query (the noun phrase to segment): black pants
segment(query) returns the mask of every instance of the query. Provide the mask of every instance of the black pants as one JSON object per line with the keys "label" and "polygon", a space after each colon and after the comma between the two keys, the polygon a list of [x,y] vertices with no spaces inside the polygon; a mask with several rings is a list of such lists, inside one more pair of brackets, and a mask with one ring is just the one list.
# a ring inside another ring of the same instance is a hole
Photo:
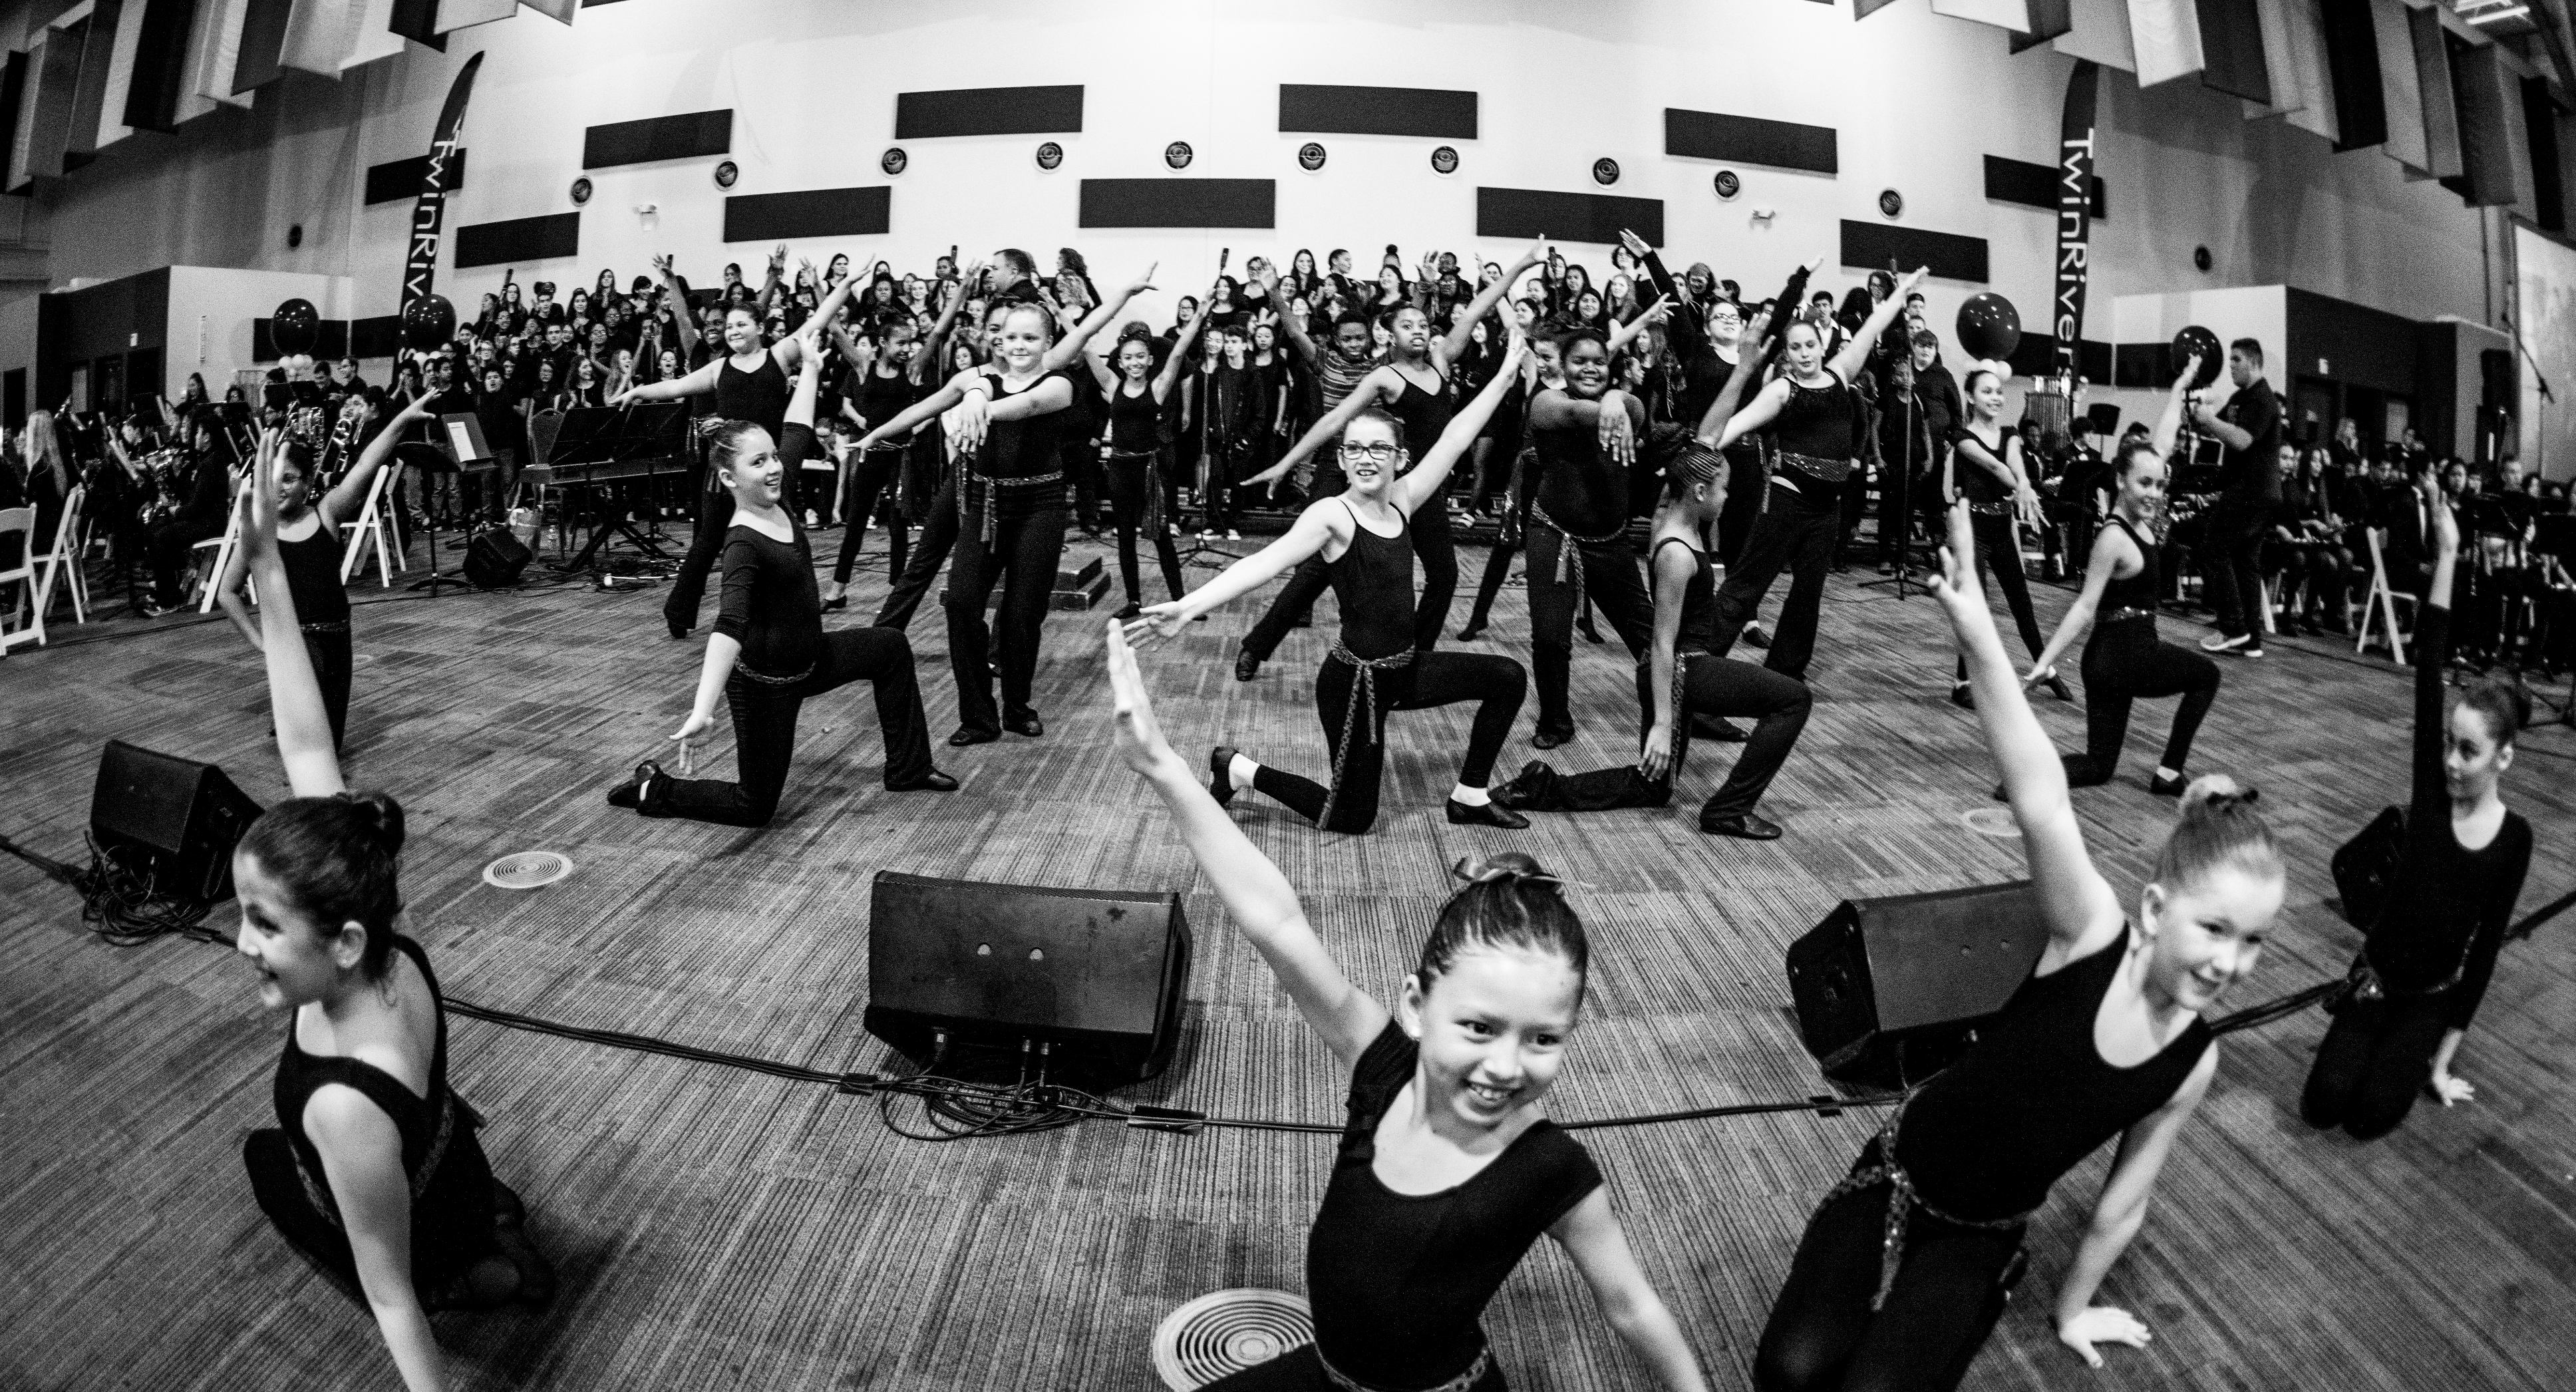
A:
{"label": "black pants", "polygon": [[1762,1334],[1756,1357],[1755,1385],[1762,1392],[1937,1392],[1955,1388],[1999,1320],[2021,1272],[2022,1228],[1982,1229],[1948,1223],[1918,1208],[1910,1215],[1897,1280],[1880,1310],[1869,1308],[1880,1279],[1889,1184],[1883,1181],[1826,1203],[1811,1218]]}
{"label": "black pants", "polygon": [[2087,707],[2087,750],[2064,760],[2069,785],[2088,786],[2109,782],[2119,761],[2134,700],[2182,695],[2160,764],[2178,772],[2184,770],[2197,729],[2214,702],[2222,677],[2216,664],[2207,655],[2158,640],[2152,619],[2128,618],[2094,628],[2081,661]]}
{"label": "black pants", "polygon": [[1758,450],[1731,450],[1726,454],[1729,463],[1728,492],[1718,520],[1718,560],[1731,570],[1738,565],[1759,518],[1763,515],[1768,486],[1768,472]]}
{"label": "black pants", "polygon": [[856,680],[871,681],[885,751],[884,782],[890,786],[920,778],[933,769],[911,648],[902,632],[872,627],[826,631],[824,649],[809,675],[791,685],[759,681],[738,670],[726,686],[736,739],[737,781],[674,779],[654,785],[645,815],[682,818],[743,827],[765,827],[774,817],[792,759],[802,702]]}
{"label": "black pants", "polygon": [[1424,500],[1408,522],[1421,576],[1416,612],[1415,650],[1428,653],[1438,645],[1456,591],[1458,571],[1455,545],[1444,495],[1435,495]]}
{"label": "black pants", "polygon": [[908,529],[900,508],[895,505],[907,451],[901,447],[866,450],[852,466],[849,487],[843,501],[845,532],[834,568],[834,583],[846,585],[863,544],[867,524],[881,496],[886,504],[881,510],[887,522],[890,576],[900,576],[907,566]]}
{"label": "black pants", "polygon": [[2223,498],[2204,514],[2208,526],[2199,556],[2208,601],[2220,631],[2229,636],[2256,635],[2259,644],[2261,559],[2272,509],[2268,502]]}
{"label": "black pants", "polygon": [[1623,537],[1608,543],[1575,542],[1554,527],[1533,517],[1527,533],[1527,577],[1540,732],[1570,733],[1573,728],[1568,695],[1576,599],[1572,569],[1580,554],[1585,596],[1595,603],[1626,645],[1632,660],[1646,654],[1653,639],[1653,607],[1642,582],[1637,557]]}
{"label": "black pants", "polygon": [[877,626],[905,630],[956,544],[960,526],[954,473],[936,491],[920,536],[906,564],[896,576],[874,622]]}
{"label": "black pants", "polygon": [[[1035,714],[1030,701],[1043,624],[1058,575],[1069,517],[1061,497],[1028,515],[999,517],[993,543],[985,544],[979,528],[959,532],[945,603],[952,670],[956,679],[960,725],[981,731],[999,732],[1003,716],[994,706],[992,670],[1000,668],[1003,707],[1014,717]],[[984,616],[987,603],[997,583],[1001,586],[999,660],[992,653],[992,630]]]}
{"label": "black pants", "polygon": [[1080,439],[1068,438],[1060,448],[1058,465],[1072,486],[1075,509],[1073,517],[1086,532],[1097,533],[1100,525],[1100,504],[1103,487],[1102,461],[1089,432],[1082,430]]}
{"label": "black pants", "polygon": [[1783,569],[1791,569],[1793,578],[1765,664],[1775,672],[1802,680],[1813,653],[1820,616],[1821,596],[1836,544],[1839,521],[1839,498],[1815,501],[1786,487],[1773,489],[1769,506],[1754,526],[1738,562],[1732,565],[1718,593],[1714,650],[1723,657],[1755,613],[1760,602]]}
{"label": "black pants", "polygon": [[353,651],[350,631],[345,626],[333,631],[305,630],[302,635],[326,709],[336,749],[344,744],[353,675]]}
{"label": "black pants", "polygon": [[1149,533],[1169,596],[1176,601],[1186,593],[1177,552],[1160,508],[1151,506],[1158,484],[1155,455],[1113,455],[1105,464],[1111,497],[1121,576],[1129,603],[1142,604],[1138,547],[1140,527]]}
{"label": "black pants", "polygon": [[1203,452],[1204,475],[1199,492],[1202,531],[1222,532],[1235,525],[1239,510],[1235,492],[1235,478],[1258,470],[1239,458],[1244,452],[1238,442],[1212,438]]}
{"label": "black pants", "polygon": [[1485,786],[1520,709],[1527,677],[1519,662],[1503,656],[1444,652],[1417,655],[1409,666],[1378,671],[1373,678],[1375,710],[1352,712],[1359,668],[1328,658],[1318,675],[1315,690],[1317,711],[1340,773],[1337,789],[1262,764],[1253,786],[1331,832],[1365,833],[1376,821],[1385,750],[1380,733],[1387,711],[1426,709],[1469,701],[1479,704],[1457,782],[1471,788]]}
{"label": "black pants", "polygon": [[[1582,811],[1669,806],[1673,779],[1687,759],[1692,715],[1756,718],[1757,722],[1725,783],[1701,805],[1702,823],[1753,812],[1792,749],[1810,715],[1813,700],[1803,683],[1748,663],[1696,653],[1688,657],[1681,688],[1682,716],[1672,730],[1672,769],[1663,780],[1648,780],[1633,762],[1572,775],[1558,774],[1542,764],[1514,781],[1509,806],[1519,810]],[[1636,668],[1641,744],[1655,722],[1651,659]]]}
{"label": "black pants", "polygon": [[[1981,580],[1991,571],[2007,601],[2027,651],[2035,660],[2047,644],[2035,615],[2020,552],[2015,519],[2007,514],[1973,513],[1972,522],[1975,540],[1975,565]],[[1968,679],[1963,655],[1957,661],[1956,680],[1964,682]]]}
{"label": "black pants", "polygon": [[2301,1098],[2301,1117],[2320,1130],[2341,1127],[2357,1140],[2374,1140],[2399,1126],[2431,1079],[2435,1054],[2450,1025],[2451,1005],[2447,993],[2349,1001],[2337,1014],[2317,1052]]}
{"label": "black pants", "polygon": [[[226,518],[203,520],[181,518],[160,524],[152,529],[149,542],[156,603],[167,610],[184,604],[186,597],[180,586],[180,575],[190,564],[193,548],[199,542],[222,537],[227,525]],[[219,582],[220,577],[209,573],[203,580],[209,587]]]}

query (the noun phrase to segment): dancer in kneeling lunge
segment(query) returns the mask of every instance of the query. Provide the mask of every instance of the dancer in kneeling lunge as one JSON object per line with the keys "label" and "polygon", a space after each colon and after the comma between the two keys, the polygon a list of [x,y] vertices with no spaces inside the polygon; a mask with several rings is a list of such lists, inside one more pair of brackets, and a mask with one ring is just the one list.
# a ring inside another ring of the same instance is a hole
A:
{"label": "dancer in kneeling lunge", "polygon": [[1457,459],[1467,452],[1517,370],[1527,342],[1515,331],[1501,368],[1469,406],[1454,417],[1421,462],[1398,478],[1406,459],[1398,423],[1383,411],[1363,410],[1345,426],[1338,449],[1347,491],[1308,505],[1287,533],[1182,599],[1149,607],[1130,627],[1139,635],[1176,636],[1188,621],[1256,588],[1313,555],[1324,557],[1340,611],[1341,631],[1317,679],[1314,699],[1332,751],[1332,786],[1262,765],[1222,744],[1211,753],[1212,790],[1221,806],[1244,789],[1258,789],[1331,832],[1366,833],[1377,818],[1387,712],[1478,702],[1469,748],[1445,810],[1450,822],[1520,828],[1527,820],[1491,802],[1485,785],[1521,704],[1527,678],[1519,663],[1503,656],[1417,651],[1410,521],[1420,507],[1438,507],[1438,491]]}
{"label": "dancer in kneeling lunge", "polygon": [[720,614],[708,644],[691,715],[671,738],[681,746],[681,773],[688,773],[691,745],[713,727],[719,696],[728,703],[736,735],[737,781],[670,777],[655,760],[638,764],[633,780],[608,793],[608,802],[653,817],[673,817],[750,827],[766,826],[775,814],[793,754],[802,702],[861,678],[872,682],[885,752],[884,786],[891,791],[952,791],[958,784],[933,766],[911,648],[900,630],[872,627],[825,632],[808,535],[799,516],[782,504],[788,480],[816,447],[812,427],[819,375],[818,326],[810,326],[780,441],[749,421],[728,421],[709,439],[709,467],[729,491],[731,523],[722,549]]}
{"label": "dancer in kneeling lunge", "polygon": [[[1961,434],[1952,442],[1945,465],[1948,497],[1968,499],[1977,541],[1976,562],[1981,580],[1991,569],[2016,621],[2026,651],[2036,658],[2044,646],[2022,565],[2017,522],[2040,526],[2039,499],[2026,474],[2024,446],[2016,428],[2003,423],[2004,374],[1996,365],[1980,364],[1969,372],[1964,388],[1970,412]],[[1952,693],[1952,702],[1965,706],[1971,702],[1963,657],[1958,662]],[[2053,667],[2041,667],[2039,678],[2062,701],[2073,697]]]}
{"label": "dancer in kneeling lunge", "polygon": [[2159,640],[2155,618],[2159,599],[2159,551],[2153,532],[2168,482],[2167,456],[2179,427],[2183,397],[2195,369],[2187,363],[2149,440],[2125,447],[2113,463],[2113,524],[2098,531],[2087,565],[2084,586],[2022,682],[2026,687],[2049,679],[2065,649],[2090,628],[2081,663],[2087,706],[2087,749],[2064,759],[2064,773],[2071,787],[2107,784],[2117,767],[2134,700],[2182,695],[2163,755],[2148,784],[2151,793],[2180,795],[2187,781],[2183,773],[2197,729],[2211,707],[2222,681],[2218,667],[2207,655]]}
{"label": "dancer in kneeling lunge", "polygon": [[2429,472],[2419,481],[2437,543],[2433,575],[2412,636],[2416,668],[2412,790],[2401,859],[2353,973],[2358,989],[2340,1008],[2319,1047],[2302,1098],[2301,1113],[2312,1127],[2341,1127],[2358,1140],[2375,1139],[2400,1125],[2420,1093],[2429,1091],[2447,1107],[2472,1098],[2473,1088],[2450,1069],[2458,1047],[2481,1002],[2529,866],[2534,839],[2529,822],[2503,805],[2499,786],[2529,712],[2528,697],[2503,679],[2486,678],[2469,687],[2445,719],[2443,686],[2449,651],[2450,600],[2458,549],[2457,522]]}
{"label": "dancer in kneeling lunge", "polygon": [[1345,1392],[1384,1389],[1501,1392],[1506,1383],[1479,1322],[1490,1297],[1542,1232],[1561,1244],[1630,1351],[1674,1392],[1705,1387],[1694,1352],[1632,1255],[1597,1168],[1583,1146],[1537,1111],[1561,1069],[1588,980],[1588,940],[1557,879],[1517,853],[1459,867],[1467,882],[1445,903],[1393,1013],[1349,980],[1309,923],[1293,887],[1201,787],[1157,727],[1133,653],[1113,620],[1106,634],[1119,754],[1156,790],[1238,929],[1250,940],[1351,1079],[1340,1153],[1308,1238],[1306,1275],[1316,1341],[1212,1384],[1206,1392]]}
{"label": "dancer in kneeling lunge", "polygon": [[2248,794],[2221,777],[2195,781],[2131,917],[2090,860],[2059,763],[2012,672],[1975,576],[1970,514],[1952,507],[1943,575],[1931,581],[1968,658],[1979,720],[2005,780],[2048,936],[2030,976],[1961,1058],[1908,1095],[1810,1220],[1760,1341],[1755,1378],[1762,1390],[1954,1388],[2001,1314],[2021,1270],[2024,1226],[2059,1179],[2116,1134],[2118,1153],[2054,1304],[2059,1340],[2097,1367],[2103,1342],[2144,1346],[2150,1331],[2129,1312],[2093,1303],[2104,1277],[2138,1231],[2163,1163],[2218,1067],[2217,1049],[2203,1012],[2253,965],[2286,891],[2281,857]]}
{"label": "dancer in kneeling lunge", "polygon": [[[1776,839],[1782,829],[1754,811],[1808,721],[1812,701],[1803,683],[1755,665],[1712,655],[1708,650],[1714,620],[1709,558],[1701,548],[1708,529],[1723,515],[1730,461],[1714,451],[1691,446],[1668,474],[1650,545],[1649,567],[1655,584],[1651,646],[1636,670],[1641,716],[1641,757],[1634,763],[1568,776],[1534,760],[1517,778],[1492,790],[1495,801],[1517,810],[1576,811],[1669,805],[1674,775],[1686,758],[1693,715],[1755,717],[1757,722],[1727,782],[1703,803],[1698,820],[1702,832],[1758,840]],[[1744,384],[1759,371],[1759,346],[1722,390],[1713,409],[1722,420]]]}
{"label": "dancer in kneeling lunge", "polygon": [[483,1121],[449,1089],[443,999],[425,949],[397,931],[403,812],[390,796],[345,791],[323,698],[297,618],[296,589],[278,541],[277,466],[283,439],[273,430],[261,441],[239,535],[262,600],[259,616],[277,743],[294,796],[258,816],[232,855],[232,872],[242,911],[236,949],[257,964],[261,1005],[290,1017],[272,1094],[280,1128],[253,1131],[243,1154],[255,1199],[290,1244],[345,1294],[372,1312],[408,1392],[436,1392],[446,1381],[427,1311],[546,1303],[555,1287],[552,1269],[524,1238],[525,1206],[492,1173],[476,1134]]}

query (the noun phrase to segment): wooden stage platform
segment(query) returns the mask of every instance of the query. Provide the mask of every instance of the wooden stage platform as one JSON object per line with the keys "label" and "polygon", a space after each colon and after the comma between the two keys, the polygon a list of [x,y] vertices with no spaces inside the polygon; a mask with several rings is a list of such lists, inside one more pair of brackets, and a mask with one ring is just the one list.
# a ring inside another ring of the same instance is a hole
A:
{"label": "wooden stage platform", "polygon": [[[1048,736],[937,754],[966,787],[951,797],[883,793],[872,705],[859,688],[809,704],[782,818],[762,833],[639,818],[601,799],[685,712],[701,650],[662,633],[662,587],[615,595],[569,584],[508,594],[360,592],[350,777],[406,804],[410,922],[461,999],[834,1070],[886,1067],[888,1052],[862,1032],[869,877],[880,868],[1004,881],[1184,890],[1198,947],[1179,1059],[1128,1098],[1239,1116],[1336,1120],[1342,1085],[1134,779],[1112,759],[1095,616],[1053,615],[1037,690]],[[463,1388],[1150,1389],[1149,1332],[1174,1305],[1220,1286],[1302,1287],[1302,1248],[1332,1152],[1325,1137],[1237,1132],[1166,1135],[1102,1125],[935,1147],[890,1135],[870,1103],[823,1088],[456,1021],[452,1076],[489,1121],[483,1140],[563,1275],[550,1310],[437,1318]],[[2458,1068],[2480,1089],[2473,1106],[2421,1106],[2400,1133],[2369,1147],[2304,1129],[2294,1095],[2325,1020],[2315,1012],[2227,1041],[2221,1076],[2104,1298],[2142,1314],[2157,1338],[2093,1374],[2054,1341],[2044,1315],[2106,1162],[2079,1169],[2033,1228],[2031,1280],[1969,1377],[1969,1387],[2455,1392],[2576,1386],[2576,922],[2508,950]],[[1946,703],[1952,649],[1933,603],[1857,588],[1858,571],[1828,590],[1814,720],[1765,807],[1790,833],[1768,846],[1698,836],[1689,814],[1733,755],[1699,748],[1682,810],[1539,817],[1526,833],[1467,832],[1439,816],[1467,724],[1460,710],[1395,717],[1385,815],[1375,836],[1326,837],[1255,797],[1236,816],[1300,886],[1321,932],[1364,984],[1394,990],[1465,852],[1510,845],[1568,873],[1598,944],[1589,1013],[1551,1111],[1567,1119],[1802,1096],[1820,1087],[1788,1009],[1782,949],[1845,897],[1989,882],[2021,874],[2019,844],[1972,828],[1993,780],[1970,715]],[[240,1138],[265,1124],[280,1033],[234,953],[178,939],[118,950],[86,934],[70,892],[0,856],[0,1387],[18,1390],[388,1387],[393,1370],[370,1323],[290,1254],[250,1199]],[[111,737],[221,763],[257,799],[282,796],[258,662],[221,620],[57,630],[58,646],[0,659],[0,834],[39,854],[77,862],[100,745]],[[1753,1345],[1806,1215],[1874,1125],[1861,1113],[1688,1123],[1591,1134],[1632,1241],[1720,1388],[1746,1386]],[[2250,778],[2295,856],[2287,914],[2240,1006],[2341,973],[2359,936],[2328,905],[2330,850],[2405,789],[2406,685],[2395,668],[2335,644],[2279,641],[2264,660],[2232,662],[2195,766]],[[1186,752],[1223,740],[1300,770],[1324,768],[1309,683],[1328,630],[1301,630],[1254,683],[1230,675],[1243,606],[1147,658],[1164,723]],[[1487,1323],[1516,1388],[1600,1391],[1644,1385],[1566,1260],[1544,1243],[1497,1298]],[[2142,788],[2171,703],[2146,704],[2118,782],[2076,795],[2096,856],[2131,894],[2172,811]],[[2530,735],[2508,791],[2539,832],[2526,908],[2576,879],[2576,740],[2564,727]],[[1577,644],[1578,743],[1549,757],[1569,769],[1631,757],[1633,705],[1624,653]],[[576,872],[535,893],[486,887],[485,863],[530,848],[566,853]],[[935,735],[955,723],[937,608],[912,626]],[[1512,588],[1482,649],[1526,657],[1526,605]],[[2041,716],[2064,745],[2081,739],[2081,710],[2042,698]],[[842,625],[872,614],[884,577],[867,574]],[[1502,772],[1532,756],[1526,708]]]}

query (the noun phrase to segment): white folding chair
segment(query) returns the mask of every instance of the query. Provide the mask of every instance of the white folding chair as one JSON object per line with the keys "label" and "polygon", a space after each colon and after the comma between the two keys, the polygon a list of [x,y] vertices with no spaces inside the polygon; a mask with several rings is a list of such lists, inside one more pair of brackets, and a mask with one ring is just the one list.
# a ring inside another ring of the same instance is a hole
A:
{"label": "white folding chair", "polygon": [[397,484],[402,467],[398,462],[381,468],[371,483],[359,516],[351,527],[340,571],[344,586],[353,574],[364,571],[366,547],[373,545],[382,588],[391,588],[395,571],[408,569],[395,545],[391,521],[386,517],[383,501]]}
{"label": "white folding chair", "polygon": [[192,555],[214,549],[211,567],[200,565],[201,596],[198,609],[201,614],[210,612],[215,608],[222,578],[239,543],[240,510],[236,507],[229,511],[225,530],[219,538],[197,542],[192,547]]}
{"label": "white folding chair", "polygon": [[87,595],[83,559],[85,547],[79,535],[86,520],[83,515],[86,485],[74,487],[69,496],[51,548],[41,561],[42,574],[37,593],[38,610],[50,614],[57,581],[68,574],[67,591],[75,624],[86,624]]}
{"label": "white folding chair", "polygon": [[2369,591],[2364,603],[2361,623],[2357,627],[2356,654],[2365,651],[2370,641],[2373,623],[2382,624],[2392,656],[2401,666],[2406,661],[2403,636],[2399,628],[2396,604],[2402,600],[2411,607],[2417,602],[2413,593],[2395,591],[2389,583],[2384,558],[2384,528],[2366,528],[2365,533],[2372,562],[2372,572]]}
{"label": "white folding chair", "polygon": [[0,572],[0,595],[13,583],[16,587],[15,598],[0,602],[0,656],[21,643],[45,643],[43,606],[36,601],[38,567],[34,544],[35,511],[31,506],[0,510],[0,542],[13,535],[18,538],[20,557],[16,565]]}

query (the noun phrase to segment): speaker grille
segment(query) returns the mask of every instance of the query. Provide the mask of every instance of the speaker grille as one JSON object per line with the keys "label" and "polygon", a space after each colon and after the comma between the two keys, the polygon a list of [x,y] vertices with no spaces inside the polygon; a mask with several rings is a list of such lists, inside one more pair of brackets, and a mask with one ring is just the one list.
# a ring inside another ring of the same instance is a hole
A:
{"label": "speaker grille", "polygon": [[549,850],[507,854],[484,867],[483,878],[488,885],[508,890],[530,890],[557,882],[569,875],[575,866],[567,857]]}

